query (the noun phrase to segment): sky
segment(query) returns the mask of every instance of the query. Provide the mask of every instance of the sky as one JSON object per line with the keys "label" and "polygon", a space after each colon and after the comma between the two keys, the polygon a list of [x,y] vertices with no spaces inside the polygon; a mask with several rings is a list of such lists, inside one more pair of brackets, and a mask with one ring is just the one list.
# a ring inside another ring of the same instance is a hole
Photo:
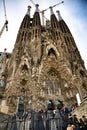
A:
{"label": "sky", "polygon": [[[80,51],[81,56],[84,61],[85,66],[87,69],[87,0],[64,0],[64,4],[57,5],[57,6],[53,8],[53,10],[57,18],[56,10],[60,10],[61,15],[64,20],[68,26],[73,36],[79,51]],[[3,52],[5,47],[6,49],[7,47],[7,52],[12,52],[12,50],[13,50],[17,35],[20,25],[27,11],[27,7],[29,4],[32,8],[31,9],[31,18],[35,11],[35,7],[30,0],[5,0],[6,11],[8,23],[8,31],[4,30],[2,35],[0,38],[0,52]],[[39,6],[40,11],[41,10],[46,9],[50,6],[52,6],[62,1],[60,0],[33,0],[33,1],[36,5],[38,2]],[[5,17],[3,4],[3,0],[0,0],[0,31],[5,21]],[[45,18],[46,16],[49,20],[50,18],[50,10],[48,9],[45,13]]]}

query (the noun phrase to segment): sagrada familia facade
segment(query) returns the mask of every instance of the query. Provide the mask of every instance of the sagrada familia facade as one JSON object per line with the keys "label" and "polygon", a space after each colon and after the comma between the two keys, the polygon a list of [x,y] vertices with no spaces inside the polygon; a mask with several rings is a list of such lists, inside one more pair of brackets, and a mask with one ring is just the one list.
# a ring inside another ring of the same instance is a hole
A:
{"label": "sagrada familia facade", "polygon": [[35,12],[32,18],[30,15],[30,6],[28,7],[28,11],[24,17],[19,29],[16,40],[13,50],[12,54],[6,53],[6,50],[2,53],[0,53],[0,100],[1,102],[4,98],[6,104],[9,108],[9,112],[11,113],[15,111],[17,106],[18,98],[19,96],[21,100],[25,98],[26,105],[32,108],[33,109],[45,108],[48,100],[52,99],[56,102],[58,99],[62,101],[65,105],[69,106],[77,102],[76,97],[77,92],[82,100],[87,94],[87,72],[82,59],[79,51],[77,47],[74,39],[67,25],[61,16],[59,11],[57,11],[58,16],[58,20],[51,7],[50,8],[50,20],[46,20],[46,25],[43,26],[41,23],[39,9],[38,10],[38,5],[37,3]]}

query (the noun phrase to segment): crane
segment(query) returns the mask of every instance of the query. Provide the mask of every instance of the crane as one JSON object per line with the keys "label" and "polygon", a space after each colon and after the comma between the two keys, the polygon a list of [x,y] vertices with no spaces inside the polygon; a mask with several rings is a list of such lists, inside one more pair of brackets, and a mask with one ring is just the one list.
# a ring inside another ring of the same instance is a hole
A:
{"label": "crane", "polygon": [[42,10],[40,13],[42,13],[42,23],[44,26],[44,12],[48,10],[49,8],[50,10],[50,7],[52,8],[56,7],[56,6],[64,3],[64,1],[62,1],[54,5],[47,8],[47,9]]}
{"label": "crane", "polygon": [[[50,7],[52,8],[56,7],[56,6],[64,3],[64,1],[62,1],[54,5],[47,8],[48,9],[45,9],[41,11],[39,10],[42,15],[42,25],[44,25],[44,18],[47,19],[44,15],[44,12],[48,10],[49,8],[50,10]],[[32,1],[34,0],[30,0],[33,5],[37,5]]]}
{"label": "crane", "polygon": [[7,27],[8,21],[6,20],[3,26],[0,31],[0,38],[2,34],[5,28],[6,28],[6,31],[8,31],[8,25]]}
{"label": "crane", "polygon": [[5,28],[6,28],[6,31],[8,31],[8,22],[6,12],[5,0],[3,0],[3,4],[5,16],[5,22],[0,31],[0,38],[2,34]]}
{"label": "crane", "polygon": [[34,0],[30,0],[33,5],[37,5],[32,1]]}

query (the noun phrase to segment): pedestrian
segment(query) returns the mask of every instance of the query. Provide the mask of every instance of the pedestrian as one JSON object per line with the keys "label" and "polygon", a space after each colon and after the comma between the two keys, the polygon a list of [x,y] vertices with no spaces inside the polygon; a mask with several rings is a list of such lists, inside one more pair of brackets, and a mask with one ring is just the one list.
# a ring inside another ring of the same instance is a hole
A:
{"label": "pedestrian", "polygon": [[73,130],[73,128],[71,124],[68,124],[67,129],[68,130]]}
{"label": "pedestrian", "polygon": [[63,122],[62,117],[58,108],[56,111],[55,109],[54,123],[55,121],[55,130],[62,130],[63,128]]}
{"label": "pedestrian", "polygon": [[74,129],[72,130],[76,130],[76,127],[73,123],[71,127]]}

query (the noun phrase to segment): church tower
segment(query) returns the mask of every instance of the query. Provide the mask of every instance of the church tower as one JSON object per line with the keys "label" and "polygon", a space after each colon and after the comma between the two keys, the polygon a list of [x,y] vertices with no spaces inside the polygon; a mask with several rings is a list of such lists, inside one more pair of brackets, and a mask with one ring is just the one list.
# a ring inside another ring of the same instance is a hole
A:
{"label": "church tower", "polygon": [[[28,6],[28,10],[22,22],[18,32],[17,37],[13,51],[7,67],[7,78],[6,83],[5,94],[7,101],[7,103],[11,109],[8,111],[12,112],[16,110],[17,99],[19,96],[22,101],[24,96],[27,100],[26,106],[28,109],[28,106],[32,108],[37,109],[41,107],[43,108],[46,107],[47,101],[47,100],[52,99],[56,102],[59,99],[63,101],[68,106],[76,102],[76,95],[78,92],[82,100],[86,94],[87,88],[87,81],[86,83],[87,77],[86,70],[84,64],[77,47],[73,37],[67,25],[63,19],[62,18],[59,11],[57,11],[58,15],[58,20],[57,18],[53,11],[52,7],[50,7],[50,11],[51,13],[50,18],[49,25],[47,24],[44,26],[41,25],[40,15],[39,13],[38,4],[36,4],[36,9],[32,19],[30,13],[30,6]],[[27,103],[30,102],[30,104]]]}
{"label": "church tower", "polygon": [[42,53],[42,49],[41,46],[42,48],[41,39],[41,24],[39,12],[38,6],[40,5],[36,4],[36,10],[33,17],[32,26],[31,35],[30,48],[31,56],[33,65],[36,66],[40,64],[41,60]]}

